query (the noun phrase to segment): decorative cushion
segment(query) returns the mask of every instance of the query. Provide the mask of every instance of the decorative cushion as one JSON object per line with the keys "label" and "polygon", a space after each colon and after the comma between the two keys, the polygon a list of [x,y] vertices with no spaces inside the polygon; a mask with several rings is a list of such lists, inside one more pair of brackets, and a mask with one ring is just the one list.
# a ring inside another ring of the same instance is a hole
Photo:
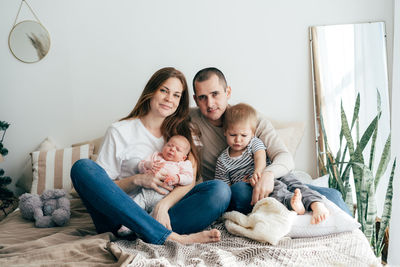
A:
{"label": "decorative cushion", "polygon": [[33,171],[33,178],[31,192],[32,193],[42,194],[43,191],[47,189],[65,189],[68,193],[72,188],[72,183],[70,177],[70,171],[72,166],[77,160],[90,157],[93,153],[94,146],[87,144],[80,146],[61,149],[57,150],[41,151],[31,152]]}
{"label": "decorative cushion", "polygon": [[89,144],[94,146],[93,154],[90,157],[91,160],[96,161],[96,160],[98,156],[99,151],[103,141],[104,137],[100,137],[95,139],[83,142],[77,143],[72,145],[72,147],[80,146],[85,144]]}
{"label": "decorative cushion", "polygon": [[[20,188],[25,192],[30,192],[30,191],[32,187],[32,162],[31,157],[27,157],[23,170],[21,177],[19,177],[18,182],[17,180],[16,186]],[[57,145],[51,137],[48,137],[40,143],[36,150],[37,151],[46,151],[50,150],[57,149]]]}
{"label": "decorative cushion", "polygon": [[56,149],[58,148],[55,142],[51,137],[47,137],[39,146],[37,150],[38,151],[46,151]]}
{"label": "decorative cushion", "polygon": [[324,221],[318,224],[311,224],[311,220],[312,216],[309,212],[303,215],[297,215],[293,223],[291,230],[287,236],[294,238],[308,237],[312,237],[344,232],[351,231],[357,229],[361,226],[356,220],[334,204],[334,203],[324,197],[323,201],[330,213],[329,217]]}
{"label": "decorative cushion", "polygon": [[305,123],[301,122],[287,122],[289,123],[280,122],[270,119],[271,122],[275,129],[277,133],[288,149],[290,153],[294,156],[303,136],[305,127]]}

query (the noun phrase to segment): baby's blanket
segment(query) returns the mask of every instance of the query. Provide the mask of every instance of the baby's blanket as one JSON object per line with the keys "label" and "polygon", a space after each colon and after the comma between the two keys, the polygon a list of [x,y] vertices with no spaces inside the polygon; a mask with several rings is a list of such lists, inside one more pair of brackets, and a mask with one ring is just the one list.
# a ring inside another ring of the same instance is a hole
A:
{"label": "baby's blanket", "polygon": [[231,233],[236,235],[243,236],[262,242],[266,242],[275,245],[279,242],[279,240],[289,233],[296,215],[295,211],[289,211],[284,205],[273,198],[267,197],[257,202],[250,214],[246,215],[236,211],[226,212],[222,217],[226,219],[225,224],[226,229]]}

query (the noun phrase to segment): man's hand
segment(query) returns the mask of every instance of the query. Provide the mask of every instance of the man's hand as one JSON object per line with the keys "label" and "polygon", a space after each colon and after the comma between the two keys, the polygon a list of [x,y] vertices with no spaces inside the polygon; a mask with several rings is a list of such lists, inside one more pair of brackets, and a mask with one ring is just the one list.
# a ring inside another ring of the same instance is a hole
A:
{"label": "man's hand", "polygon": [[264,171],[261,175],[261,176],[253,187],[253,191],[251,205],[255,205],[258,201],[264,198],[269,196],[269,194],[273,191],[274,185],[274,177],[273,173],[268,171]]}

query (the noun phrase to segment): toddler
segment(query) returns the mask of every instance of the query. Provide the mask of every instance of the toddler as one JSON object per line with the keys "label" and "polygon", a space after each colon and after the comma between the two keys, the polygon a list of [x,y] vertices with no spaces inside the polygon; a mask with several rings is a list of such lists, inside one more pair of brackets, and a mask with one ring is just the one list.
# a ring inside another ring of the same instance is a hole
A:
{"label": "toddler", "polygon": [[[138,166],[140,173],[146,173],[150,172],[170,186],[181,185],[188,185],[192,183],[193,179],[193,168],[191,162],[187,158],[191,148],[188,140],[184,136],[176,135],[171,137],[163,147],[162,152],[155,152],[146,159],[141,161]],[[138,205],[150,214],[155,206],[165,195],[159,193],[152,189],[142,188],[139,193],[133,196],[132,198]],[[122,226],[118,231],[119,236],[125,236],[133,232],[125,226]],[[164,188],[160,187],[161,190],[167,194],[169,191]]]}
{"label": "toddler", "polygon": [[[248,181],[253,188],[257,182],[266,166],[266,148],[262,141],[254,136],[257,120],[257,116],[256,112],[251,106],[241,103],[228,108],[224,116],[224,132],[228,146],[219,156],[216,165],[215,178],[222,180],[230,185],[242,181]],[[292,174],[274,179],[274,189],[270,196],[276,199],[285,205],[289,210],[293,210],[298,214],[304,214],[307,209],[313,212],[311,224],[316,224],[324,220],[330,214],[323,202],[320,194],[310,189],[302,183]]]}

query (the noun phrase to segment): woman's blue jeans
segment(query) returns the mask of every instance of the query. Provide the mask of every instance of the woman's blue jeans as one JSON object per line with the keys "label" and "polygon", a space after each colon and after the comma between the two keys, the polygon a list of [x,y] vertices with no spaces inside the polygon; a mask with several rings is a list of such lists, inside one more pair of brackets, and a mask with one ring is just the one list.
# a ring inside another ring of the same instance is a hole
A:
{"label": "woman's blue jeans", "polygon": [[[252,193],[253,189],[249,183],[242,182],[238,182],[231,186],[232,195],[231,200],[230,206],[229,206],[228,210],[235,210],[245,214],[251,213],[253,206],[250,205],[252,197]],[[332,188],[320,187],[307,184],[309,188],[318,192],[334,203],[343,210],[352,216],[352,214],[343,200],[340,192]]]}
{"label": "woman's blue jeans", "polygon": [[[111,232],[115,234],[122,224],[134,231],[137,236],[141,238],[146,242],[156,244],[163,244],[171,232],[148,214],[141,208],[121,189],[112,181],[103,168],[96,163],[88,159],[81,159],[74,164],[71,170],[71,178],[75,189],[78,193],[91,216],[98,233]],[[231,191],[228,185],[221,181],[215,180],[201,183],[197,185],[176,204],[169,209],[169,214],[173,231],[179,234],[185,234],[198,232],[209,226],[213,221],[220,217],[227,208],[229,204],[231,196]]]}

